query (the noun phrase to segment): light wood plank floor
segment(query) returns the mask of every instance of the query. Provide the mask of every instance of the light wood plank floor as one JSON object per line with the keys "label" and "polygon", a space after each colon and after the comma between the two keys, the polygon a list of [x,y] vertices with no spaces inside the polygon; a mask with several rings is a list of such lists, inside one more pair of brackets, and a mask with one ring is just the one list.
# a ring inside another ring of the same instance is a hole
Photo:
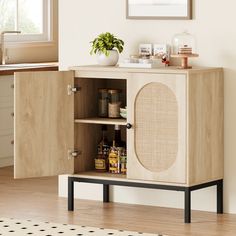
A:
{"label": "light wood plank floor", "polygon": [[67,200],[57,196],[57,177],[49,178],[18,180],[14,180],[12,167],[0,168],[0,217],[12,217],[20,219],[32,219],[40,221],[48,221],[58,223],[66,223],[90,226],[139,231],[150,233],[163,233],[171,235],[181,235],[232,236],[236,236],[236,215],[232,215],[226,214],[219,216],[213,213],[201,212],[194,211],[192,215],[193,219],[193,223],[188,225],[183,223],[183,210],[133,205],[113,203],[109,203],[103,204],[103,202],[75,200],[75,212],[67,212]]}

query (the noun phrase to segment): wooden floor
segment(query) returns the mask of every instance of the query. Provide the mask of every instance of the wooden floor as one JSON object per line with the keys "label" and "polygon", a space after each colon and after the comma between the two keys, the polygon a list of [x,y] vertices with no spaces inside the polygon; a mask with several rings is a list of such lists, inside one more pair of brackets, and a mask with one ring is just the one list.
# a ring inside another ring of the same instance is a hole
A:
{"label": "wooden floor", "polygon": [[75,200],[75,212],[67,212],[67,200],[57,197],[57,177],[49,178],[18,180],[13,180],[13,169],[8,167],[0,169],[0,217],[12,217],[20,219],[32,219],[40,221],[48,221],[58,223],[66,223],[90,226],[138,231],[150,233],[160,233],[172,235],[182,235],[227,236],[236,236],[236,215],[222,215],[218,216],[214,213],[198,212],[194,211],[192,215],[193,219],[192,224],[183,224],[183,211],[174,209],[113,203],[105,203],[93,201]]}

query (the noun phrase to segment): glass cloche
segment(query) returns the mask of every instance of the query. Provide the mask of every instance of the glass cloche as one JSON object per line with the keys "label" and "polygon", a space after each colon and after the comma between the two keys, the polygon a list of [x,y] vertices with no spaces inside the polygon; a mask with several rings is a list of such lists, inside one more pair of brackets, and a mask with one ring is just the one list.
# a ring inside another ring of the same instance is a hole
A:
{"label": "glass cloche", "polygon": [[192,67],[188,65],[188,59],[191,58],[198,57],[198,55],[196,52],[196,42],[194,36],[185,31],[185,32],[178,34],[174,35],[173,39],[172,40],[172,53],[171,57],[175,58],[179,58],[181,61],[181,66],[178,68],[183,69],[191,69]]}
{"label": "glass cloche", "polygon": [[195,54],[196,52],[196,41],[193,35],[192,35],[186,31],[182,32],[184,33],[180,33],[175,35],[174,36],[172,40],[172,54]]}

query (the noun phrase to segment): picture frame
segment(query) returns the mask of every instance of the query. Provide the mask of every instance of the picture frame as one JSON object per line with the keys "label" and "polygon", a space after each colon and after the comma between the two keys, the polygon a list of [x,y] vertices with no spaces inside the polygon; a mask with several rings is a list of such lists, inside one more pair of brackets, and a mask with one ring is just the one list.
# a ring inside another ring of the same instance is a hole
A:
{"label": "picture frame", "polygon": [[163,20],[188,20],[192,19],[192,0],[126,0],[126,19],[148,20],[158,19]]}

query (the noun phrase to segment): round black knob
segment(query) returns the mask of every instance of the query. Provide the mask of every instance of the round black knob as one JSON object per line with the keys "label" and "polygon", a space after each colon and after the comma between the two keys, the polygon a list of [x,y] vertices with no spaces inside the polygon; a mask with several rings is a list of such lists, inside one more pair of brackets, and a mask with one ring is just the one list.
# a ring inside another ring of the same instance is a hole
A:
{"label": "round black knob", "polygon": [[127,123],[126,127],[127,129],[131,129],[132,127],[133,126],[129,123]]}

